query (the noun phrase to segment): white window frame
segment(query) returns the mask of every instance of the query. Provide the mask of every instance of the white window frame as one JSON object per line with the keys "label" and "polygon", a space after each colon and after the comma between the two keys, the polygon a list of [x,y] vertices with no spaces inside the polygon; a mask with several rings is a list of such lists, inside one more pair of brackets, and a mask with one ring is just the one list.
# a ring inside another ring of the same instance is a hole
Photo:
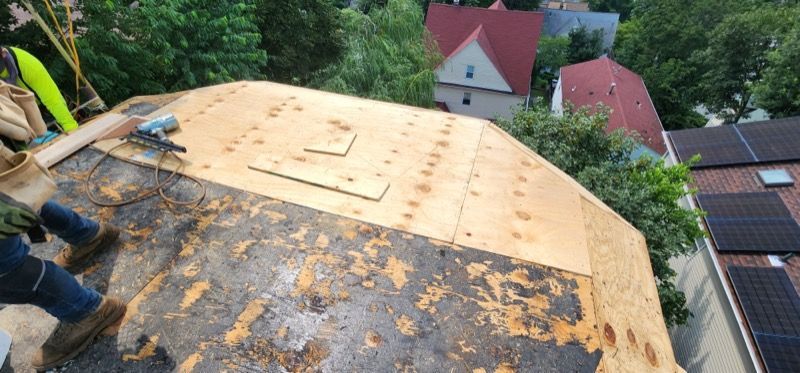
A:
{"label": "white window frame", "polygon": [[466,68],[465,78],[470,80],[474,79],[475,66],[473,65],[467,65]]}

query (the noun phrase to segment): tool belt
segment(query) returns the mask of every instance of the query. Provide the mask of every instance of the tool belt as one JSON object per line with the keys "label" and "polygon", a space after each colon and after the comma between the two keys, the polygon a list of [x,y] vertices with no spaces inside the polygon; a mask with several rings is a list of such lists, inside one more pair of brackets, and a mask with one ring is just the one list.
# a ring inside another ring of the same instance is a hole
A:
{"label": "tool belt", "polygon": [[27,151],[14,153],[0,145],[0,190],[14,199],[28,206],[34,211],[38,212],[43,204],[49,200],[56,191],[57,187],[48,170],[37,162],[33,154]]}
{"label": "tool belt", "polygon": [[46,133],[47,129],[37,105],[35,96],[32,92],[4,82],[0,80],[0,135],[13,140],[22,141],[29,141]]}

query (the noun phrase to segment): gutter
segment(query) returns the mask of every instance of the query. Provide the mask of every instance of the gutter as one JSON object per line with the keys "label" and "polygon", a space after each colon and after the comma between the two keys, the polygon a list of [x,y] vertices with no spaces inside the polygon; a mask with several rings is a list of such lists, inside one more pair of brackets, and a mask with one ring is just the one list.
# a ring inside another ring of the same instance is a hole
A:
{"label": "gutter", "polygon": [[[715,246],[708,236],[703,237],[706,246],[706,250],[708,250],[718,276],[735,317],[741,334],[746,346],[751,359],[755,368],[758,373],[762,373],[765,371],[759,358],[749,332],[745,325],[744,317],[741,313],[739,307],[735,306],[737,300],[734,296],[730,285],[725,277],[725,273],[714,251]],[[673,164],[679,164],[676,154],[667,131],[662,131],[662,137],[666,146],[668,155]],[[690,196],[687,200],[691,209],[698,209],[695,198]],[[697,222],[702,231],[706,231],[703,225],[700,217],[698,217]],[[683,186],[685,192],[689,191],[688,185]]]}

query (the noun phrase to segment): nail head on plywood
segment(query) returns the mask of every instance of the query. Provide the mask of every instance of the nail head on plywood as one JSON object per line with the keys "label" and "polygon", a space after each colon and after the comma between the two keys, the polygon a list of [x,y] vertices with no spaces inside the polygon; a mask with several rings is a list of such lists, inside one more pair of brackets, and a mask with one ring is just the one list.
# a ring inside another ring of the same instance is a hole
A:
{"label": "nail head on plywood", "polygon": [[518,179],[519,181],[525,183],[523,182],[527,182],[527,178],[523,176],[519,176]]}
{"label": "nail head on plywood", "polygon": [[430,170],[423,170],[419,172],[425,176],[429,176],[433,175],[433,172]]}
{"label": "nail head on plywood", "polygon": [[629,341],[631,345],[635,347],[637,346],[636,337],[633,331],[629,328],[628,330],[627,328],[627,336]]}
{"label": "nail head on plywood", "polygon": [[443,147],[447,147],[449,146],[449,142],[442,140],[436,142],[436,145]]}
{"label": "nail head on plywood", "polygon": [[526,167],[531,167],[532,164],[528,161],[524,160],[526,161],[522,161],[521,164]]}
{"label": "nail head on plywood", "polygon": [[417,184],[416,187],[417,190],[424,193],[428,193],[431,191],[431,187],[427,184]]}
{"label": "nail head on plywood", "polygon": [[531,215],[523,211],[516,211],[516,213],[517,217],[523,220],[527,221],[531,219]]}
{"label": "nail head on plywood", "polygon": [[648,360],[652,366],[657,367],[658,365],[658,360],[655,352],[653,348],[649,342],[645,344],[645,352]]}
{"label": "nail head on plywood", "polygon": [[522,235],[521,234],[517,232],[513,232],[512,235],[515,239],[521,239],[522,237]]}
{"label": "nail head on plywood", "polygon": [[411,200],[412,201],[408,201],[407,204],[411,207],[417,207],[421,204],[419,202]]}
{"label": "nail head on plywood", "polygon": [[615,345],[616,341],[616,336],[615,332],[613,328],[609,323],[605,323],[604,326],[604,335],[607,342],[613,346]]}
{"label": "nail head on plywood", "polygon": [[526,194],[520,191],[516,190],[513,193],[514,195],[518,197],[522,197]]}

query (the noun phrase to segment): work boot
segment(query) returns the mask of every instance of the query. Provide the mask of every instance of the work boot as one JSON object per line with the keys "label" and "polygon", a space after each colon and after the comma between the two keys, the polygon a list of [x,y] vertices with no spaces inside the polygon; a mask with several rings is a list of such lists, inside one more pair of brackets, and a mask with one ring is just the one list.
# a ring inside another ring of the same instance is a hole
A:
{"label": "work boot", "polygon": [[121,323],[126,311],[126,305],[118,298],[103,297],[101,304],[95,312],[81,320],[74,323],[59,322],[58,326],[48,339],[34,355],[32,361],[33,368],[40,372],[55,368],[73,359],[88,347],[99,334],[110,335],[117,332],[117,324]]}
{"label": "work boot", "polygon": [[78,270],[80,265],[84,264],[85,260],[98,253],[108,248],[118,239],[120,232],[119,228],[111,224],[101,223],[98,232],[94,238],[84,245],[77,246],[69,245],[60,251],[52,261],[69,272],[74,274]]}

